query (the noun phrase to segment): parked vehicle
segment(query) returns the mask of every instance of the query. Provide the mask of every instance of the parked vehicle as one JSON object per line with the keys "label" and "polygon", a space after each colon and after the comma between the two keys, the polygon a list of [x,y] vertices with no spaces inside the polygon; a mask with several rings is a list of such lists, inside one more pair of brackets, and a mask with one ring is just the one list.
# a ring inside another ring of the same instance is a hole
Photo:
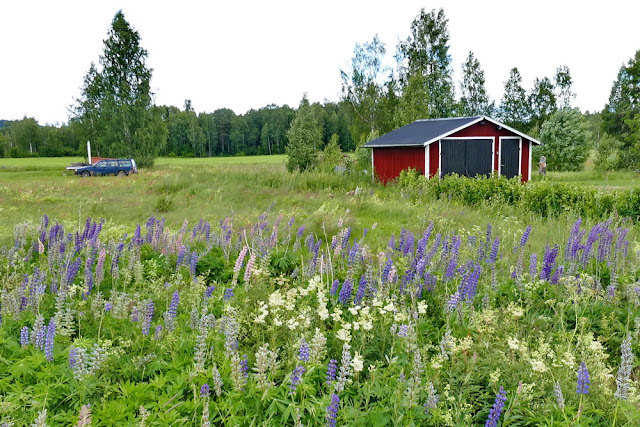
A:
{"label": "parked vehicle", "polygon": [[85,177],[94,176],[111,175],[124,176],[138,172],[136,163],[134,159],[104,159],[106,160],[101,160],[92,165],[81,167],[75,170],[75,174]]}

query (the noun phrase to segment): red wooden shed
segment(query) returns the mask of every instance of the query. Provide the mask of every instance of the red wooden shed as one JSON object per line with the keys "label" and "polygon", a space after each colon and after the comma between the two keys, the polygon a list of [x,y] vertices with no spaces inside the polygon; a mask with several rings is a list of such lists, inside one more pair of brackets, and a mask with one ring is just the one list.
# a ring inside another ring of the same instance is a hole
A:
{"label": "red wooden shed", "polygon": [[402,170],[410,168],[418,170],[429,178],[454,173],[471,177],[478,175],[489,175],[494,172],[509,178],[520,176],[523,183],[531,178],[531,151],[533,144],[541,144],[537,140],[496,120],[486,116],[475,116],[438,119],[418,120],[366,143],[365,147],[372,149],[372,166],[375,173],[381,181],[386,182],[397,178]]}

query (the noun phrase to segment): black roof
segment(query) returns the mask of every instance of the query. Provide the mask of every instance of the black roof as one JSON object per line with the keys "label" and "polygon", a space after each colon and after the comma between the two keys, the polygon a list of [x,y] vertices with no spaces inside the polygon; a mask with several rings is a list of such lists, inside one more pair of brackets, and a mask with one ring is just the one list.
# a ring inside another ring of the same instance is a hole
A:
{"label": "black roof", "polygon": [[423,146],[428,142],[450,133],[458,128],[462,128],[469,124],[479,119],[484,116],[475,116],[473,117],[464,117],[418,120],[388,133],[366,143],[365,147],[405,146]]}
{"label": "black roof", "polygon": [[475,116],[473,117],[457,117],[441,119],[418,120],[381,136],[366,143],[364,147],[374,147],[413,146],[424,146],[425,143],[472,123],[483,116]]}

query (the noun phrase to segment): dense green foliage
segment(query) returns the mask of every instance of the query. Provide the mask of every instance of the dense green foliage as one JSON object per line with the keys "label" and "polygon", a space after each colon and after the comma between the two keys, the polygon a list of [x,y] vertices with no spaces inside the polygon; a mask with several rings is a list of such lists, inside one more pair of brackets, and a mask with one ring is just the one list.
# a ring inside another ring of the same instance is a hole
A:
{"label": "dense green foliage", "polygon": [[426,180],[414,170],[402,171],[397,184],[406,192],[407,196],[423,202],[440,198],[459,201],[468,206],[477,206],[486,204],[490,206],[512,205],[544,217],[565,215],[569,211],[586,218],[601,219],[614,215],[631,218],[636,221],[640,221],[640,189],[636,188],[611,192],[604,192],[582,186],[564,184],[546,180],[536,181],[523,185],[518,177],[509,180],[503,177],[483,177],[471,178],[456,176],[448,176],[441,179]]}
{"label": "dense green foliage", "polygon": [[298,171],[303,172],[314,167],[316,162],[317,148],[320,144],[321,140],[321,129],[308,102],[304,99],[302,104],[298,110],[289,130],[287,134],[289,142],[286,148],[287,160],[286,168],[289,172]]}
{"label": "dense green foliage", "polygon": [[547,158],[548,169],[560,171],[578,171],[582,169],[589,154],[591,135],[585,119],[577,109],[565,108],[553,113],[542,125],[540,132],[540,140],[545,141],[543,145],[535,147],[537,157],[543,155]]}
{"label": "dense green foliage", "polygon": [[612,86],[609,101],[602,113],[602,130],[609,134],[619,142],[619,144],[608,144],[604,150],[611,150],[612,145],[617,146],[615,150],[615,162],[610,169],[639,168],[640,162],[640,49],[627,63],[620,68],[618,75]]}

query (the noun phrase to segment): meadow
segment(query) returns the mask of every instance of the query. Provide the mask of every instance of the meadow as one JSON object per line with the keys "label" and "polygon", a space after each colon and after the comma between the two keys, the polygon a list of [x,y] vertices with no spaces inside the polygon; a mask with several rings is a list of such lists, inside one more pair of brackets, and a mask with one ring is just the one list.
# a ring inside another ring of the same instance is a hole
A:
{"label": "meadow", "polygon": [[[580,217],[580,211],[567,207],[562,213],[543,217],[516,204],[482,200],[471,206],[450,195],[430,198],[420,183],[382,186],[361,173],[285,173],[283,156],[200,159],[159,159],[155,168],[130,177],[77,178],[63,171],[72,159],[0,159],[0,425],[397,425],[465,426],[470,425],[640,425],[637,358],[640,330],[639,237],[637,220],[620,217]],[[636,173],[613,173],[606,182],[594,171],[550,175],[547,180],[609,193],[635,188]]]}

